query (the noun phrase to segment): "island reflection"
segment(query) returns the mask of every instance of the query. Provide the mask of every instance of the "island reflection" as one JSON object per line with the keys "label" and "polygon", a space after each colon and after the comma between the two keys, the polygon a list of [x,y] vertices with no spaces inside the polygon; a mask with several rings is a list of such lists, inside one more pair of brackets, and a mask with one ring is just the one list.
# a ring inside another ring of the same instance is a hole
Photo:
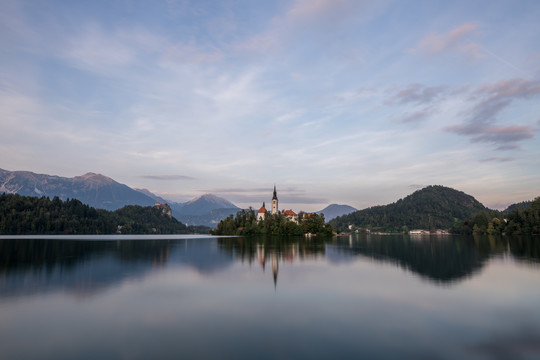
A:
{"label": "island reflection", "polygon": [[257,260],[264,272],[267,263],[271,261],[276,283],[280,262],[301,262],[308,259],[325,259],[331,263],[350,262],[357,261],[358,255],[379,261],[393,264],[409,271],[427,280],[440,285],[449,285],[472,276],[480,270],[488,259],[494,256],[513,256],[519,261],[538,265],[540,258],[540,242],[530,237],[496,237],[424,236],[384,235],[355,235],[330,238],[299,238],[265,237],[221,239],[217,241],[223,251],[234,256],[239,260],[251,264]]}
{"label": "island reflection", "polygon": [[395,265],[436,285],[448,286],[477,274],[489,259],[495,256],[509,257],[538,268],[540,261],[540,243],[537,238],[525,237],[478,237],[472,238],[448,236],[436,237],[382,236],[352,235],[348,237],[320,238],[241,237],[235,238],[215,238],[180,240],[146,240],[90,241],[24,239],[0,239],[0,297],[26,296],[38,293],[65,291],[76,296],[86,297],[94,295],[134,278],[142,278],[154,272],[170,267],[187,267],[199,273],[210,275],[225,270],[236,262],[260,265],[262,272],[270,267],[274,276],[274,286],[277,286],[280,263],[301,263],[308,260],[333,264],[348,263],[366,258]]}

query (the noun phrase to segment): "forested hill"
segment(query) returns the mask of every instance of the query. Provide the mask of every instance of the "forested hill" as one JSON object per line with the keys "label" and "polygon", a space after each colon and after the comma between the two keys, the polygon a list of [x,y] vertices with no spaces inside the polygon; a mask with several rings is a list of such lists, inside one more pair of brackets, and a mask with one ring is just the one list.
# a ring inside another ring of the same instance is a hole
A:
{"label": "forested hill", "polygon": [[443,186],[428,186],[392,204],[372,207],[333,219],[330,223],[332,226],[341,230],[346,230],[350,224],[361,228],[367,228],[373,231],[398,232],[414,229],[450,229],[459,221],[471,218],[476,212],[486,210],[484,206],[473,197],[462,192]]}
{"label": "forested hill", "polygon": [[18,235],[29,234],[113,234],[119,232],[123,234],[183,234],[197,231],[201,232],[201,228],[188,227],[170,216],[170,208],[166,209],[162,207],[143,207],[134,205],[126,206],[115,211],[110,211],[92,208],[75,199],[63,201],[56,197],[51,200],[44,197],[40,198],[10,194],[0,194],[0,234]]}
{"label": "forested hill", "polygon": [[504,210],[503,211],[504,214],[508,214],[513,211],[518,209],[525,210],[531,205],[533,201],[524,201],[522,202],[513,204],[509,206]]}

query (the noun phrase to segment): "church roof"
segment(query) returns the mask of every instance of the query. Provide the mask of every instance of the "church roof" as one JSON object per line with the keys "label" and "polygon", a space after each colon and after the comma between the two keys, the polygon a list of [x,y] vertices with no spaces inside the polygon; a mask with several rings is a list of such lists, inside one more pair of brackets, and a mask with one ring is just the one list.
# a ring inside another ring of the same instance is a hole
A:
{"label": "church roof", "polygon": [[267,211],[265,208],[264,204],[258,211],[258,213],[266,213]]}
{"label": "church roof", "polygon": [[276,186],[274,185],[273,197],[272,200],[278,200],[277,197],[277,195]]}
{"label": "church roof", "polygon": [[297,215],[294,211],[290,210],[286,210],[282,212],[283,215],[290,216],[295,216]]}

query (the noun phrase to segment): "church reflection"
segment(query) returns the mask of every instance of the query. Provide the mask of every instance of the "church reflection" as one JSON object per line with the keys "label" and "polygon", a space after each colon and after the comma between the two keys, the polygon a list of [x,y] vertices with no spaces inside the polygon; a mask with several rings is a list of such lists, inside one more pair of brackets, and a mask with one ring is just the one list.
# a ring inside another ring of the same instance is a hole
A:
{"label": "church reflection", "polygon": [[273,237],[258,237],[254,238],[247,237],[243,238],[226,238],[218,239],[219,246],[222,251],[242,262],[246,262],[250,265],[258,263],[262,271],[265,272],[267,263],[270,263],[274,282],[274,287],[277,288],[277,283],[280,263],[292,263],[309,259],[324,259],[326,252],[326,242],[329,239],[315,239]]}
{"label": "church reflection", "polygon": [[355,262],[364,257],[380,262],[389,263],[437,285],[450,285],[476,275],[492,257],[510,257],[520,262],[540,269],[540,237],[474,237],[442,236],[414,237],[402,236],[355,235],[330,238],[235,237],[182,240],[151,240],[88,241],[8,239],[0,239],[0,297],[21,296],[63,290],[78,296],[87,297],[104,291],[128,279],[144,277],[155,271],[174,266],[188,267],[199,273],[210,275],[224,270],[237,261],[259,267],[264,273],[268,267],[272,272],[274,287],[277,288],[278,276],[284,264],[301,263],[307,260],[335,264]]}
{"label": "church reflection", "polygon": [[475,237],[468,237],[441,235],[437,236],[371,235],[367,234],[361,235],[355,234],[331,239],[311,238],[227,238],[218,240],[220,249],[237,260],[251,264],[257,261],[263,271],[265,271],[267,262],[271,262],[275,286],[277,286],[279,264],[320,258],[331,263],[343,263],[357,261],[359,256],[393,264],[426,280],[439,285],[450,285],[477,274],[490,258],[498,256],[512,256],[517,260],[538,267],[540,262],[540,242],[538,238]]}

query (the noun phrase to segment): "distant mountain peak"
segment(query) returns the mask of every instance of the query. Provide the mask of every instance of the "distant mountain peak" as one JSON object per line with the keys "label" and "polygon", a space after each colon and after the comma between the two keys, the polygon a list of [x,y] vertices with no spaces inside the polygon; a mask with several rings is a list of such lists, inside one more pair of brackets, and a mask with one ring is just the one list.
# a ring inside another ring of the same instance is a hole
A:
{"label": "distant mountain peak", "polygon": [[206,193],[191,200],[181,205],[183,206],[179,209],[180,213],[190,215],[201,215],[207,213],[212,210],[219,209],[238,209],[238,207],[229,201],[225,199],[209,193]]}
{"label": "distant mountain peak", "polygon": [[210,193],[205,193],[205,194],[198,196],[187,202],[188,203],[196,202],[197,201],[202,200],[217,201],[222,200],[226,200]]}
{"label": "distant mountain peak", "polygon": [[111,184],[116,182],[113,179],[108,177],[101,174],[97,174],[92,172],[89,172],[83,175],[72,178],[76,181],[89,181],[94,183],[107,184]]}
{"label": "distant mountain peak", "polygon": [[324,214],[326,222],[327,221],[329,221],[339,216],[345,215],[351,213],[355,211],[357,211],[357,209],[353,207],[348,205],[334,204],[330,204],[322,210],[316,212],[319,214]]}

